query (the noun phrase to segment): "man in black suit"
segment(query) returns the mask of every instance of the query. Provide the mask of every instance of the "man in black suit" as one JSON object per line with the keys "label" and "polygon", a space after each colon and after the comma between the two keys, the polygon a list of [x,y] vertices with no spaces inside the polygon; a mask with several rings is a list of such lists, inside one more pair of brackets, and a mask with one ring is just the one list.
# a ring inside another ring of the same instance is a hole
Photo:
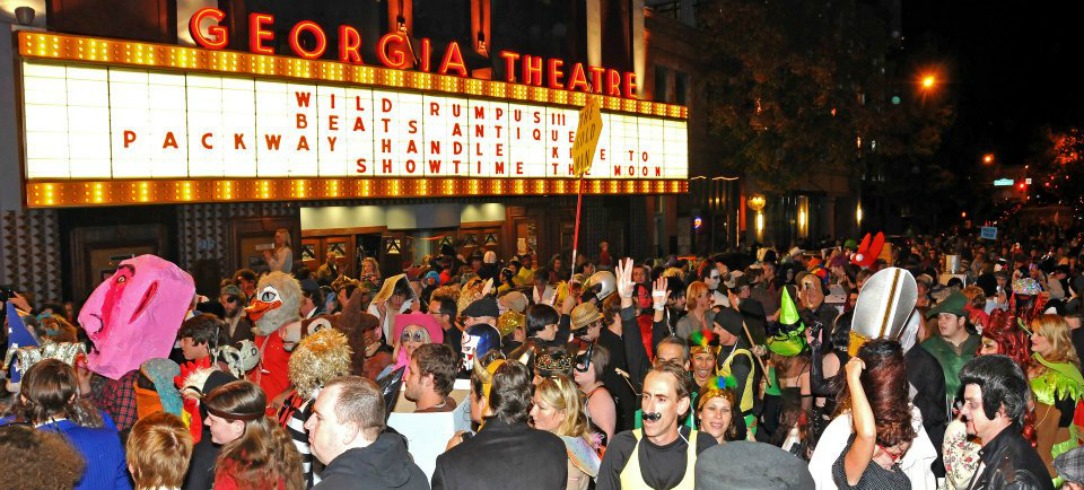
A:
{"label": "man in black suit", "polygon": [[447,489],[495,490],[516,489],[563,489],[567,482],[567,458],[565,444],[559,437],[547,432],[530,428],[527,423],[531,397],[531,380],[527,368],[517,362],[498,359],[490,362],[484,370],[476,367],[471,377],[472,391],[470,397],[472,419],[483,424],[478,433],[473,438],[459,433],[451,442],[452,448],[437,458],[431,484],[434,490]]}

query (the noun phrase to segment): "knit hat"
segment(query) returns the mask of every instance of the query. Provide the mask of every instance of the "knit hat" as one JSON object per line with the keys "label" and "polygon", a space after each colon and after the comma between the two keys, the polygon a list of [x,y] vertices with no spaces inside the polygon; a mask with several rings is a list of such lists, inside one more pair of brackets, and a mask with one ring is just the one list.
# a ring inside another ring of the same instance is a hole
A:
{"label": "knit hat", "polygon": [[806,463],[797,457],[777,447],[764,443],[745,441],[732,441],[725,444],[717,445],[702,452],[697,458],[695,469],[695,487],[699,490],[811,490],[815,488],[814,481]]}
{"label": "knit hat", "polygon": [[725,308],[714,315],[714,323],[732,335],[742,338],[743,322],[744,319],[741,314],[729,308]]}

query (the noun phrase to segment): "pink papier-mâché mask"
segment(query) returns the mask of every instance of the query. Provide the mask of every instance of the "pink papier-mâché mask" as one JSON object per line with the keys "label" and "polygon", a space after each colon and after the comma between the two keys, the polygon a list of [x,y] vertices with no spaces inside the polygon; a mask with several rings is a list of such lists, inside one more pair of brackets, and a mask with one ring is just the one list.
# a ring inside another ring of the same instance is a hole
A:
{"label": "pink papier-m\u00e2ch\u00e9 mask", "polygon": [[95,345],[87,357],[88,368],[94,372],[112,379],[118,379],[130,371],[138,369],[143,362],[152,358],[168,357],[179,329],[192,303],[195,287],[192,277],[172,263],[154,255],[142,255],[121,262],[113,276],[101,283],[92,293],[79,313],[78,321]]}

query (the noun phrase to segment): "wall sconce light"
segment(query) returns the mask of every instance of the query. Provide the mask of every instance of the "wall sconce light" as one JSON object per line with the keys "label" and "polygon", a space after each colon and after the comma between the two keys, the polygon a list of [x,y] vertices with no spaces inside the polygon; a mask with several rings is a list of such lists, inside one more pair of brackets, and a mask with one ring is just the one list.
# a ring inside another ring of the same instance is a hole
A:
{"label": "wall sconce light", "polygon": [[747,204],[749,208],[756,212],[759,212],[763,210],[766,204],[766,199],[764,195],[758,193],[750,196],[747,200]]}
{"label": "wall sconce light", "polygon": [[18,24],[22,26],[29,26],[32,24],[36,14],[35,10],[31,7],[26,6],[22,6],[15,9],[14,13]]}
{"label": "wall sconce light", "polygon": [[861,226],[863,219],[863,209],[861,203],[858,203],[856,207],[856,221],[859,226]]}

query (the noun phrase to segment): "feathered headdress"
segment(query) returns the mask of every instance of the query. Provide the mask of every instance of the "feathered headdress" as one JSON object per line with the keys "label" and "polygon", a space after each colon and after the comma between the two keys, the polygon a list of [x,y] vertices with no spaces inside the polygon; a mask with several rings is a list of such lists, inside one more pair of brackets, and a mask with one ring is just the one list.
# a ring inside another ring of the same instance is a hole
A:
{"label": "feathered headdress", "polygon": [[691,333],[688,339],[688,343],[690,354],[700,351],[707,351],[715,354],[718,352],[719,344],[718,336],[711,330],[702,330]]}

